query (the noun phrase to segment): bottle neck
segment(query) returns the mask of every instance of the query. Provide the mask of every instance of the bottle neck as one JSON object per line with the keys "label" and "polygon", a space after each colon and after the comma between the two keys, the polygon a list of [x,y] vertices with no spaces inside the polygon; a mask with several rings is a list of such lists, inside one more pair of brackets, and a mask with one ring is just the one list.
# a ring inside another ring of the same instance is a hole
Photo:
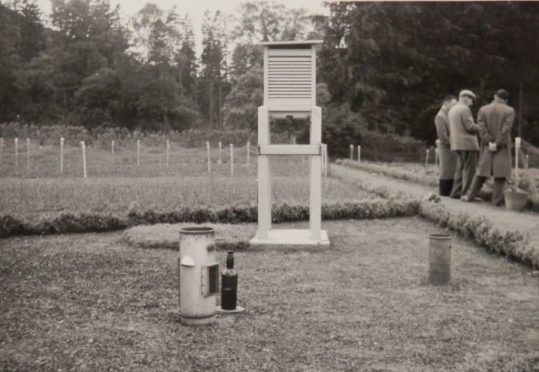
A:
{"label": "bottle neck", "polygon": [[229,252],[227,256],[226,264],[226,268],[229,269],[233,269],[234,267],[234,260],[233,253],[231,252]]}

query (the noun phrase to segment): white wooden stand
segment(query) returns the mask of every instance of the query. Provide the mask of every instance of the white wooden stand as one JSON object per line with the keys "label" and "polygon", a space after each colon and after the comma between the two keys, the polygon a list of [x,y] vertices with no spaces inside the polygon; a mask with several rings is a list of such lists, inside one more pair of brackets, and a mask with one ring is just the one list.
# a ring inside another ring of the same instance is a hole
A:
{"label": "white wooden stand", "polygon": [[[285,248],[310,247],[329,247],[330,243],[326,231],[321,230],[321,194],[322,138],[321,108],[316,105],[316,50],[322,41],[297,41],[295,42],[266,42],[259,44],[264,47],[264,106],[258,107],[258,230],[256,236],[249,242],[253,248],[281,246]],[[310,155],[310,209],[308,230],[272,229],[271,218],[271,180],[270,157],[276,155]],[[270,144],[270,118],[284,118],[290,116],[310,119],[310,143],[306,145],[298,145]]]}

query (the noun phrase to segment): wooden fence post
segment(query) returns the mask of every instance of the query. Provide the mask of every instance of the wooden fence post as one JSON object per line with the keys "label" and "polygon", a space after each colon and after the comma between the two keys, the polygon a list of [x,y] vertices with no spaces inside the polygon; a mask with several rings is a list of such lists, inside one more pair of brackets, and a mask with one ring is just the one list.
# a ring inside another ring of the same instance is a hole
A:
{"label": "wooden fence post", "polygon": [[60,175],[63,175],[64,159],[64,139],[62,136],[60,139]]}
{"label": "wooden fence post", "polygon": [[0,137],[0,161],[2,160],[3,154],[4,141],[3,137]]}
{"label": "wooden fence post", "polygon": [[357,152],[358,160],[357,158],[358,164],[361,160],[361,147],[359,144],[357,147]]}
{"label": "wooden fence post", "polygon": [[210,142],[208,141],[206,142],[207,154],[207,169],[209,175],[211,172],[211,164],[210,147]]}
{"label": "wooden fence post", "polygon": [[515,172],[516,186],[518,189],[519,185],[519,156],[521,144],[521,138],[519,137],[515,137]]}
{"label": "wooden fence post", "polygon": [[351,143],[350,145],[350,160],[352,160],[353,161],[354,147]]}
{"label": "wooden fence post", "polygon": [[230,174],[232,178],[234,175],[234,149],[233,144],[230,144]]}
{"label": "wooden fence post", "polygon": [[169,167],[169,158],[170,146],[170,142],[168,139],[166,142],[166,157],[165,162],[166,160],[166,165],[165,167],[168,171]]}
{"label": "wooden fence post", "polygon": [[87,178],[87,174],[86,159],[86,150],[85,143],[86,142],[82,141],[80,142],[82,151],[83,167],[83,175],[85,179]]}
{"label": "wooden fence post", "polygon": [[15,154],[15,164],[16,172],[18,169],[18,139],[16,136],[14,140]]}
{"label": "wooden fence post", "polygon": [[220,140],[218,143],[218,149],[219,147],[218,154],[218,162],[216,163],[221,164],[222,162],[222,143]]}
{"label": "wooden fence post", "polygon": [[30,170],[30,139],[28,138],[26,139],[27,157],[27,172],[31,171]]}
{"label": "wooden fence post", "polygon": [[137,140],[137,166],[140,166],[140,140]]}
{"label": "wooden fence post", "polygon": [[250,141],[248,141],[246,145],[247,152],[246,156],[247,158],[246,163],[248,168],[250,165]]}

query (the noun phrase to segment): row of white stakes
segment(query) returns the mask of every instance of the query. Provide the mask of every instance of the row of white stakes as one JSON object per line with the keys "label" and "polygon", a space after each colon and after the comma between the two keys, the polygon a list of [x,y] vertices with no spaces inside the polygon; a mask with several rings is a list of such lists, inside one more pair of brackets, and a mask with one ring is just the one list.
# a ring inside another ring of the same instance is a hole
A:
{"label": "row of white stakes", "polygon": [[[515,141],[515,146],[516,150],[515,154],[515,159],[516,179],[518,185],[518,178],[519,155],[521,147],[521,138],[516,136]],[[439,167],[439,151],[437,147],[433,149],[435,154],[434,159],[434,164]],[[425,166],[428,166],[429,162],[430,154],[430,149],[427,147],[425,157]],[[359,144],[357,147],[357,162],[361,162],[361,147]],[[350,144],[350,160],[354,161],[354,145]],[[525,158],[525,165],[528,169],[529,159],[529,154],[524,154]]]}
{"label": "row of white stakes", "polygon": [[[80,144],[82,153],[83,173],[84,178],[87,178],[86,146],[84,141],[81,141]],[[64,140],[63,136],[60,140],[60,174],[63,175],[64,165]],[[234,176],[234,145],[230,143],[230,175]],[[15,168],[18,168],[19,142],[18,138],[14,138],[14,146]],[[30,139],[26,138],[26,144],[27,170],[30,171]],[[169,169],[170,141],[166,140],[166,168]],[[208,156],[208,172],[212,172],[211,171],[210,143],[206,141]],[[250,143],[249,140],[246,144],[247,153],[246,164],[248,167],[250,164]],[[137,140],[137,166],[140,166],[140,140]],[[4,139],[0,137],[0,161],[2,157],[4,145]],[[222,150],[222,143],[220,140],[219,145],[219,155],[218,164],[222,164],[222,158],[221,154]],[[115,147],[115,143],[113,139],[111,142],[111,153],[114,157]]]}
{"label": "row of white stakes", "polygon": [[[361,145],[357,145],[357,162],[361,162]],[[354,161],[354,147],[356,147],[352,144],[350,144],[350,160]]]}

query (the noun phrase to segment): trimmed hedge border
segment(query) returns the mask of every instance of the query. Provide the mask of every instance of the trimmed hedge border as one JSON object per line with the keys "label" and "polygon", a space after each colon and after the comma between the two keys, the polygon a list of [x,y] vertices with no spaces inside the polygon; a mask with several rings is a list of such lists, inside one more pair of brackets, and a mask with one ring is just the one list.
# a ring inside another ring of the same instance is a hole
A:
{"label": "trimmed hedge border", "polygon": [[[441,204],[426,199],[421,200],[416,200],[418,206],[418,214],[443,228],[447,228],[471,239],[478,244],[492,251],[512,258],[534,268],[539,268],[539,242],[534,242],[526,236],[519,232],[498,229],[485,217],[474,217],[462,212],[455,214],[451,214],[449,210]],[[374,193],[390,200],[413,200],[409,194],[393,190],[387,187],[376,187],[361,180],[360,176],[352,175],[336,176],[344,182],[348,182],[368,192]],[[344,165],[341,161],[340,165]]]}
{"label": "trimmed hedge border", "polygon": [[457,232],[466,237],[471,238],[477,243],[496,253],[508,256],[529,265],[533,268],[539,268],[539,246],[537,242],[531,242],[529,238],[520,232],[497,229],[486,217],[473,217],[465,213],[451,214],[443,205],[426,201],[420,203],[419,214],[440,226]]}
{"label": "trimmed hedge border", "polygon": [[[206,222],[234,224],[257,221],[257,206],[252,206],[240,207],[210,208],[183,208],[173,211],[157,211],[153,210],[133,211],[125,215],[96,213],[62,213],[58,215],[45,215],[36,220],[22,216],[0,215],[0,238],[18,235],[40,235],[70,233],[100,232],[120,230],[133,226],[146,224],[175,223],[187,222],[200,223]],[[387,218],[391,217],[412,216],[418,213],[419,205],[418,201],[408,200],[401,201],[390,199],[391,200],[323,204],[322,209],[322,218],[326,220]],[[302,205],[293,205],[284,203],[272,206],[272,221],[276,223],[309,220],[309,207]]]}

